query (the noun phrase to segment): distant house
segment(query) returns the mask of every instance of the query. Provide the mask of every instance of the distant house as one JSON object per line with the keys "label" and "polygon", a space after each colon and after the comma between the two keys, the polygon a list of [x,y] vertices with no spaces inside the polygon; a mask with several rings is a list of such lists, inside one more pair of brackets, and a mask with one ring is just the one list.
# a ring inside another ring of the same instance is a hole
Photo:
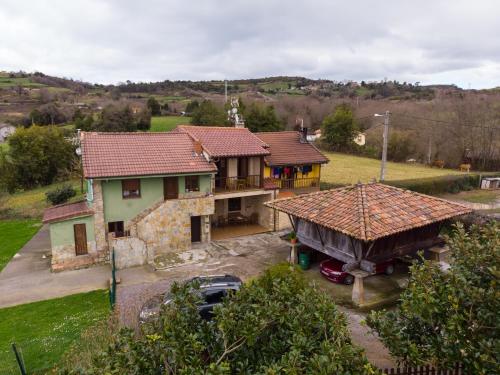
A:
{"label": "distant house", "polygon": [[321,137],[321,129],[317,129],[311,134],[307,134],[307,136],[306,137],[309,142],[313,142],[320,139]]}
{"label": "distant house", "polygon": [[355,143],[360,146],[362,146],[366,144],[366,137],[365,133],[359,132],[354,139],[354,143]]}
{"label": "distant house", "polygon": [[0,143],[1,143],[5,142],[6,138],[15,132],[16,128],[10,124],[0,123]]}

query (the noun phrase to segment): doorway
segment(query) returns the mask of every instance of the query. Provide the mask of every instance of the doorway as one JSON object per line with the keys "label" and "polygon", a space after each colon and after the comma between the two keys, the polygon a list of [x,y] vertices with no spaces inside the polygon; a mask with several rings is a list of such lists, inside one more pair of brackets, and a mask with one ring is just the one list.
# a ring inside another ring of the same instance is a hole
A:
{"label": "doorway", "polygon": [[86,229],[86,225],[84,224],[74,224],[74,233],[75,251],[76,255],[84,255],[88,253],[87,244]]}
{"label": "doorway", "polygon": [[191,216],[191,242],[201,242],[201,216]]}

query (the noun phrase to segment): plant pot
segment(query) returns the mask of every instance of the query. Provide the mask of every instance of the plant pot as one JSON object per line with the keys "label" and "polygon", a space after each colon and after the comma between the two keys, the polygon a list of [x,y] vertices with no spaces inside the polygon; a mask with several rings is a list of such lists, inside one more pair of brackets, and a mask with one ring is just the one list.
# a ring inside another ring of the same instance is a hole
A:
{"label": "plant pot", "polygon": [[297,238],[294,238],[290,239],[291,244],[296,244],[297,242]]}

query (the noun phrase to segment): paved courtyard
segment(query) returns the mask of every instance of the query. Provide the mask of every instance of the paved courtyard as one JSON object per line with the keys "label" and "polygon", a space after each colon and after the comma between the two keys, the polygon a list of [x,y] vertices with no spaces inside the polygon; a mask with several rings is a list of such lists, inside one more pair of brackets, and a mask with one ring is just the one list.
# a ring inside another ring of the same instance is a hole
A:
{"label": "paved courtyard", "polygon": [[[265,233],[255,235],[216,241],[209,244],[201,244],[181,257],[177,258],[178,263],[169,265],[165,270],[157,271],[143,267],[135,268],[119,271],[118,275],[121,279],[117,294],[117,303],[120,320],[122,324],[130,327],[137,328],[137,319],[141,307],[147,300],[156,295],[167,292],[174,281],[181,281],[197,275],[230,274],[238,276],[245,281],[258,275],[269,266],[286,260],[289,254],[289,246],[281,240],[278,233]],[[354,343],[364,348],[369,360],[379,368],[392,367],[396,364],[387,350],[377,338],[370,333],[368,328],[362,322],[366,316],[365,312],[349,307],[352,286],[333,284],[323,279],[315,266],[305,274],[325,291],[331,294],[334,300],[345,305],[338,308],[346,314]],[[404,270],[399,269],[396,275],[390,277],[378,276],[373,277],[366,283],[367,295],[377,299],[382,298],[388,294],[397,295],[405,281]],[[375,292],[378,287],[383,287],[383,292]],[[148,282],[137,282],[140,280],[148,280]]]}

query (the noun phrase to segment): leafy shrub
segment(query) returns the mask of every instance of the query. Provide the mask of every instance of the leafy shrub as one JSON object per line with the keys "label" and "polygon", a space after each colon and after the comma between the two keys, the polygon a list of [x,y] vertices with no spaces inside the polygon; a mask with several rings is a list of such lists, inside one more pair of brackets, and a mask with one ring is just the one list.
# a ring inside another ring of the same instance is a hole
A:
{"label": "leafy shrub", "polygon": [[410,269],[411,275],[408,287],[402,294],[400,304],[396,310],[372,312],[368,317],[367,324],[375,331],[392,354],[400,359],[413,365],[432,363],[444,369],[451,369],[457,361],[461,363],[465,374],[498,374],[500,357],[498,349],[500,345],[499,335],[500,323],[498,316],[500,305],[498,282],[498,271],[500,267],[500,225],[495,221],[481,227],[473,226],[469,233],[461,226],[456,226],[452,235],[447,240],[452,257],[451,268],[445,273],[433,261],[426,261],[422,264],[415,263]]}
{"label": "leafy shrub", "polygon": [[74,163],[76,156],[73,145],[65,139],[62,131],[54,126],[32,126],[28,128],[17,128],[15,133],[8,138],[9,147],[3,158],[0,154],[0,184],[5,185],[9,191],[13,191],[19,188],[28,189],[42,185],[42,186],[51,184],[58,178],[67,177],[74,167]]}
{"label": "leafy shrub", "polygon": [[172,288],[172,303],[164,307],[157,322],[145,330],[147,334],[140,338],[135,337],[131,331],[121,331],[107,350],[95,358],[92,369],[87,372],[71,372],[81,374],[235,374],[378,374],[377,370],[370,365],[360,349],[352,344],[345,315],[337,309],[330,297],[309,285],[300,271],[295,267],[283,263],[266,271],[263,276],[252,280],[214,309],[214,319],[210,323],[201,318],[197,306],[200,297],[185,286],[175,284]]}
{"label": "leafy shrub", "polygon": [[51,203],[53,205],[61,204],[67,202],[68,200],[76,195],[76,192],[74,188],[70,185],[67,184],[60,187],[50,191],[46,192],[46,197],[47,201]]}
{"label": "leafy shrub", "polygon": [[320,181],[320,190],[328,190],[341,187],[346,186],[345,184],[340,184],[323,181]]}
{"label": "leafy shrub", "polygon": [[479,186],[479,175],[473,174],[466,175],[445,176],[417,179],[390,181],[384,182],[389,185],[406,189],[425,194],[434,195],[448,193],[457,193],[461,191],[466,191],[471,190]]}

